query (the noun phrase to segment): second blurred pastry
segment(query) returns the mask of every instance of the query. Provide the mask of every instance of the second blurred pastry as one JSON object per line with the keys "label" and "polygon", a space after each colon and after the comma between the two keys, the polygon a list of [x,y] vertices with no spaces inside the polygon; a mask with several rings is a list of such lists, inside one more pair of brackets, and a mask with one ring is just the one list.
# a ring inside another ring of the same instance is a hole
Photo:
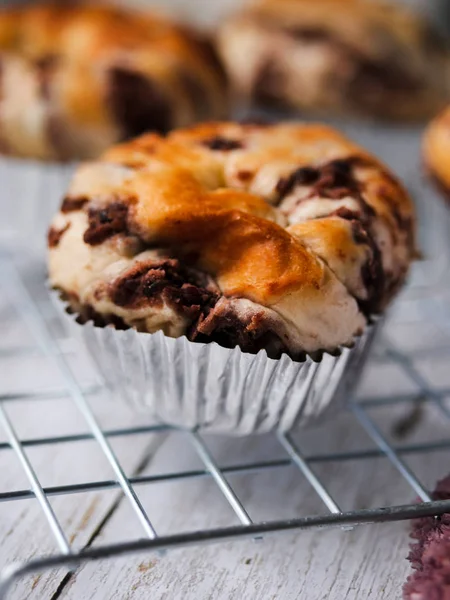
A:
{"label": "second blurred pastry", "polygon": [[219,33],[218,46],[237,95],[252,104],[365,116],[406,121],[423,119],[439,110],[450,96],[450,55],[447,46],[422,18],[402,7],[383,2],[369,2],[362,0],[260,0],[224,24]]}
{"label": "second blurred pastry", "polygon": [[88,4],[54,2],[33,7],[12,8],[0,10],[1,87],[0,92],[0,151],[11,155],[52,160],[95,157],[110,144],[148,130],[161,132],[199,120],[221,116],[226,109],[223,73],[211,47],[194,33],[153,14],[133,12],[104,5],[95,7]]}

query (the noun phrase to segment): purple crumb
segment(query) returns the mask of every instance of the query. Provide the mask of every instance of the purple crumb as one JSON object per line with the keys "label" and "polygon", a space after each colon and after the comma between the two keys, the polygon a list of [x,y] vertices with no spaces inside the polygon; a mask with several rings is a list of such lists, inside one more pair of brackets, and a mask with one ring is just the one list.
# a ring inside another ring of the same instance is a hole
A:
{"label": "purple crumb", "polygon": [[[414,571],[408,578],[403,589],[403,600],[450,600],[450,514],[444,514],[440,518],[426,517],[414,520],[412,524],[411,538],[416,541],[410,546],[409,558]],[[450,500],[450,476],[439,482],[432,496],[433,500]]]}

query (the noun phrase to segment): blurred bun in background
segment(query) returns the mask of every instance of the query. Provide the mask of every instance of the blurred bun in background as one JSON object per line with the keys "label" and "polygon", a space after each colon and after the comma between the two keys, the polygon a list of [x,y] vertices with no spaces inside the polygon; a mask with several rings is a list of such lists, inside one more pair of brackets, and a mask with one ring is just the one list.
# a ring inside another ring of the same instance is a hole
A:
{"label": "blurred bun in background", "polygon": [[0,10],[0,46],[1,56],[0,99],[0,150],[7,154],[51,160],[64,160],[95,157],[111,144],[148,130],[163,132],[204,119],[222,117],[226,111],[226,96],[224,74],[210,44],[192,30],[174,24],[165,18],[148,12],[135,12],[130,9],[109,6],[60,2],[56,3],[4,8]]}
{"label": "blurred bun in background", "polygon": [[249,105],[272,106],[330,114],[343,114],[402,121],[422,120],[439,111],[450,98],[450,55],[448,45],[424,17],[400,4],[365,0],[259,0],[226,21],[220,29],[218,36],[218,45],[236,96]]}

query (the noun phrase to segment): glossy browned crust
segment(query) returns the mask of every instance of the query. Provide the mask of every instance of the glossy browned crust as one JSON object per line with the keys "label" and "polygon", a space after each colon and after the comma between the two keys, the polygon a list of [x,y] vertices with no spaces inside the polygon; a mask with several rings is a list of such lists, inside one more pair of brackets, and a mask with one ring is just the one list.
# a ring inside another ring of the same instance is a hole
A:
{"label": "glossy browned crust", "polygon": [[[362,330],[367,315],[383,310],[404,280],[415,253],[415,218],[412,201],[402,186],[380,162],[333,129],[322,125],[292,123],[269,125],[212,122],[172,132],[166,138],[152,133],[108,149],[96,162],[81,166],[52,225],[59,232],[69,222],[71,226],[50,250],[50,276],[53,284],[98,312],[114,314],[141,330],[153,330],[154,321],[142,323],[147,318],[179,319],[174,335],[182,331],[198,341],[219,337],[225,346],[225,332],[243,348],[256,347],[265,340],[272,349],[288,348],[289,353],[296,356],[305,351],[334,348]],[[294,334],[289,340],[290,326]]]}
{"label": "glossy browned crust", "polygon": [[[209,192],[198,180],[195,170],[210,169],[214,173],[214,151],[208,155],[198,149],[199,145],[209,147],[212,139],[221,151],[227,151],[227,144],[239,150],[240,146],[228,134],[224,135],[224,126],[219,123],[209,123],[173,133],[164,139],[154,136],[146,136],[109,150],[103,158],[141,169],[125,188],[123,197],[130,205],[129,228],[147,242],[165,247],[173,244],[189,246],[190,250],[199,254],[199,265],[223,282],[229,294],[246,297],[267,304],[299,285],[303,286],[320,287],[323,269],[315,257],[274,221],[276,217],[274,210],[264,199],[242,190],[220,188]],[[295,159],[297,163],[307,165],[318,158],[311,149],[325,139],[339,144],[342,148],[343,161],[360,162],[372,169],[365,185],[365,204],[385,221],[391,230],[405,227],[411,231],[410,252],[414,254],[414,216],[410,199],[398,182],[376,161],[332,129],[318,125],[287,125],[291,139],[284,146],[269,144],[249,153],[248,161],[258,166],[275,159]],[[276,138],[281,129],[275,126],[236,125],[240,134],[257,129],[263,129],[265,139]],[[330,246],[345,243],[339,230],[330,225],[324,229]],[[156,170],[146,170],[145,166],[154,162],[164,165]],[[280,199],[286,183],[281,179],[277,188]],[[304,224],[304,228],[316,229],[315,220]],[[339,197],[355,194],[355,190],[344,190]],[[317,194],[322,195],[327,192],[318,190]],[[220,137],[223,144],[216,143]]]}

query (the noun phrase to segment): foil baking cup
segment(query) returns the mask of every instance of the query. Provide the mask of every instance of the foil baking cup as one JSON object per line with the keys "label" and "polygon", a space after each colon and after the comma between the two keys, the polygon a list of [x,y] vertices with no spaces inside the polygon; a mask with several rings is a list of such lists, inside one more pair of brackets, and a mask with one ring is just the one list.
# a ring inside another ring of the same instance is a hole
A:
{"label": "foil baking cup", "polygon": [[0,156],[0,238],[5,241],[14,244],[15,249],[21,248],[27,251],[31,251],[33,255],[43,259],[45,255],[46,242],[49,223],[58,210],[75,168],[74,164],[63,165],[55,163],[47,163],[22,159],[12,159]]}
{"label": "foil baking cup", "polygon": [[361,337],[356,338],[353,348],[340,348],[337,356],[324,353],[318,362],[309,356],[302,362],[296,362],[286,355],[277,360],[268,358],[264,349],[255,355],[243,352],[239,347],[227,349],[214,342],[208,343],[189,342],[186,337],[172,338],[166,336],[160,331],[153,334],[138,332],[132,329],[121,331],[110,326],[99,327],[90,322],[78,324],[76,315],[69,315],[65,305],[53,291],[54,302],[63,310],[70,333],[81,340],[100,372],[105,384],[116,402],[124,402],[157,422],[181,428],[196,429],[208,432],[244,435],[280,430],[287,431],[310,422],[321,414],[332,404],[336,404],[348,398],[357,383],[378,326],[370,325]]}

